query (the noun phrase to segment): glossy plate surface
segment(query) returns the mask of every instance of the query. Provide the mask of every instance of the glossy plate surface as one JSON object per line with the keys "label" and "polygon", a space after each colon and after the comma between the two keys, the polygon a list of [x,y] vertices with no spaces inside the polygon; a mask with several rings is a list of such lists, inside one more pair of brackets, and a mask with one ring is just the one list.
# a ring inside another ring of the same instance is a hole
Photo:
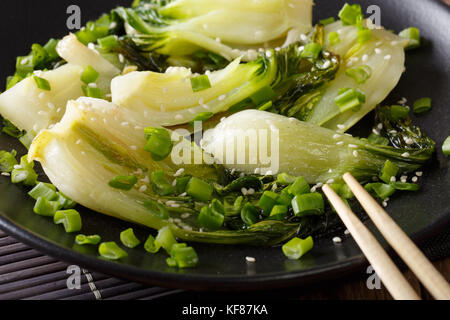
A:
{"label": "glossy plate surface", "polygon": [[[0,227],[24,242],[57,258],[95,270],[136,281],[168,287],[220,290],[232,290],[259,289],[303,284],[331,279],[361,268],[366,261],[352,239],[345,236],[342,244],[334,245],[330,239],[335,235],[343,236],[342,228],[317,241],[313,251],[298,261],[289,261],[283,255],[280,248],[261,248],[238,246],[225,246],[194,244],[202,263],[196,269],[176,270],[166,266],[166,255],[162,253],[151,255],[140,249],[129,250],[129,257],[120,262],[111,262],[97,258],[96,248],[74,246],[74,236],[66,234],[61,227],[53,224],[51,220],[36,215],[32,212],[33,202],[26,194],[26,190],[20,186],[11,184],[7,177],[0,177]],[[420,179],[422,189],[417,193],[398,193],[390,200],[388,209],[395,220],[413,239],[419,242],[448,227],[450,218],[450,175],[447,169],[448,162],[439,148],[449,133],[450,114],[448,110],[450,95],[448,88],[450,81],[450,42],[447,37],[450,26],[450,11],[442,2],[428,0],[404,0],[400,1],[359,1],[365,11],[369,5],[379,5],[382,25],[397,32],[409,26],[419,27],[425,40],[422,48],[407,53],[406,71],[397,87],[386,102],[394,103],[404,96],[410,101],[429,95],[433,100],[433,110],[415,119],[422,129],[436,141],[438,151]],[[14,58],[27,52],[33,42],[44,42],[51,37],[60,37],[67,33],[65,26],[66,9],[73,1],[16,1],[1,2],[0,11],[12,13],[0,22],[1,42],[10,44],[2,47],[0,72],[2,79],[13,71]],[[100,234],[104,240],[119,241],[119,232],[130,226],[126,223],[82,208],[83,234]],[[130,1],[111,1],[108,6],[102,1],[78,1],[84,21],[112,8],[116,4],[126,5]],[[315,20],[335,16],[345,1],[316,0],[314,11]],[[0,150],[14,149],[24,151],[15,140],[0,134]],[[148,230],[134,225],[140,239],[145,239]],[[245,256],[256,257],[256,263],[246,263]],[[368,222],[368,226],[373,230],[372,224]]]}

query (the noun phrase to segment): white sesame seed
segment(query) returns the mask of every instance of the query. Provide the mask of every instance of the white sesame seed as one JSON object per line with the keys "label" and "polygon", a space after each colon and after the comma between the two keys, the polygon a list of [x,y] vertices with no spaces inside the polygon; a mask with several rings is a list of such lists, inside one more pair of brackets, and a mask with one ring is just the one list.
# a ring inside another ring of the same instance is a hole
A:
{"label": "white sesame seed", "polygon": [[396,41],[391,41],[391,45],[394,46],[395,46],[400,42]]}
{"label": "white sesame seed", "polygon": [[335,144],[337,145],[343,145],[344,143],[344,141],[340,141]]}
{"label": "white sesame seed", "polygon": [[226,95],[222,95],[220,96],[219,96],[218,100],[221,101],[223,101],[226,97]]}
{"label": "white sesame seed", "polygon": [[89,82],[88,87],[95,88],[97,87],[97,84],[93,82],[91,83],[90,84]]}
{"label": "white sesame seed", "polygon": [[131,147],[130,145],[130,149],[135,150],[139,149],[137,147],[137,146],[132,145]]}
{"label": "white sesame seed", "polygon": [[334,183],[335,180],[333,179],[329,179],[327,182],[327,184],[331,184]]}
{"label": "white sesame seed", "polygon": [[235,170],[237,169],[233,168],[230,173],[232,175],[237,171]]}
{"label": "white sesame seed", "polygon": [[[316,184],[315,187],[318,188],[322,187],[324,185],[322,184],[324,183],[320,182]],[[326,182],[328,183],[332,183],[335,181],[332,179],[329,179],[334,181],[332,182]]]}
{"label": "white sesame seed", "polygon": [[94,117],[90,118],[91,121],[95,122],[98,120]]}
{"label": "white sesame seed", "polygon": [[381,123],[380,122],[377,126],[378,129],[381,130],[383,129],[383,124]]}
{"label": "white sesame seed", "polygon": [[376,54],[381,54],[382,50],[378,48],[374,48],[376,49],[374,50]]}
{"label": "white sesame seed", "polygon": [[416,176],[420,177],[424,174],[423,173],[422,171],[418,171],[414,174],[416,174]]}
{"label": "white sesame seed", "polygon": [[366,54],[365,53],[362,57],[362,61],[365,62],[368,60],[368,55]]}
{"label": "white sesame seed", "polygon": [[348,147],[351,148],[358,148],[358,146],[353,144],[349,144]]}
{"label": "white sesame seed", "polygon": [[267,52],[266,50],[266,55],[268,58],[272,57],[272,53],[269,49]]}
{"label": "white sesame seed", "polygon": [[342,137],[342,136],[338,134],[334,134],[333,137],[333,139],[337,140],[338,139]]}
{"label": "white sesame seed", "polygon": [[222,38],[218,37],[214,40],[216,40],[216,42],[221,43],[221,39]]}
{"label": "white sesame seed", "polygon": [[316,188],[317,190],[316,186],[313,186],[310,190],[311,194],[312,193],[316,192]]}
{"label": "white sesame seed", "polygon": [[344,232],[345,235],[349,235],[350,233],[350,232],[347,228]]}
{"label": "white sesame seed", "polygon": [[41,92],[38,96],[39,99],[43,99],[45,95],[45,92]]}
{"label": "white sesame seed", "polygon": [[411,155],[407,152],[404,153],[400,156],[404,157],[408,157]]}
{"label": "white sesame seed", "polygon": [[396,130],[390,130],[389,133],[394,134],[398,133],[397,132]]}
{"label": "white sesame seed", "polygon": [[385,201],[382,202],[383,207],[387,207],[388,203]]}
{"label": "white sesame seed", "polygon": [[183,197],[187,196],[187,193],[185,192],[183,193],[178,196]]}
{"label": "white sesame seed", "polygon": [[328,171],[328,173],[332,173],[333,171],[334,170],[330,168]]}
{"label": "white sesame seed", "polygon": [[390,182],[396,182],[396,177],[395,176],[391,176],[390,178]]}
{"label": "white sesame seed", "polygon": [[250,195],[251,195],[255,194],[255,190],[252,188],[248,189],[248,190],[247,194]]}
{"label": "white sesame seed", "polygon": [[345,125],[341,124],[339,124],[338,123],[337,128],[343,130],[341,129],[345,129]]}
{"label": "white sesame seed", "polygon": [[305,34],[301,34],[300,37],[301,40],[304,41],[308,40],[308,38]]}
{"label": "white sesame seed", "polygon": [[248,191],[246,188],[242,188],[241,191],[241,192],[244,196],[247,195]]}
{"label": "white sesame seed", "polygon": [[248,257],[247,255],[246,260],[247,262],[251,262],[252,263],[256,262],[256,259],[253,257]]}
{"label": "white sesame seed", "polygon": [[46,112],[42,111],[38,111],[37,114],[43,116],[47,114]]}
{"label": "white sesame seed", "polygon": [[172,183],[172,186],[176,186],[176,182],[177,182],[175,178]]}
{"label": "white sesame seed", "polygon": [[406,183],[407,179],[407,176],[402,176],[401,175],[400,180],[402,183]]}
{"label": "white sesame seed", "polygon": [[125,127],[129,126],[129,123],[127,122],[123,122],[122,121],[121,126]]}
{"label": "white sesame seed", "polygon": [[376,135],[380,135],[380,132],[378,130],[374,129],[371,131]]}
{"label": "white sesame seed", "polygon": [[174,177],[177,177],[181,175],[185,172],[185,169],[184,168],[180,168],[174,175]]}
{"label": "white sesame seed", "polygon": [[328,60],[323,64],[322,68],[326,68],[325,69],[329,67],[331,64],[332,63]]}
{"label": "white sesame seed", "polygon": [[139,192],[143,192],[147,191],[148,187],[146,185],[142,185],[139,189]]}
{"label": "white sesame seed", "polygon": [[353,152],[353,156],[356,157],[358,157],[358,153],[355,149]]}
{"label": "white sesame seed", "polygon": [[123,55],[124,54],[120,54],[118,55],[120,63],[124,63],[125,59]]}
{"label": "white sesame seed", "polygon": [[384,57],[385,60],[390,60],[392,56],[391,55],[387,55],[385,56]]}
{"label": "white sesame seed", "polygon": [[412,182],[417,182],[418,181],[418,177],[416,176],[415,175],[412,179]]}
{"label": "white sesame seed", "polygon": [[86,155],[86,152],[82,151],[81,153],[82,155]]}
{"label": "white sesame seed", "polygon": [[170,206],[174,208],[179,208],[180,206],[180,204],[175,203]]}
{"label": "white sesame seed", "polygon": [[190,217],[191,214],[189,213],[185,213],[181,215],[181,218],[185,219],[189,217]]}
{"label": "white sesame seed", "polygon": [[260,170],[261,172],[260,168],[255,168],[254,173],[256,174],[260,174]]}
{"label": "white sesame seed", "polygon": [[178,114],[175,116],[175,120],[182,120],[183,118],[184,117],[180,114]]}
{"label": "white sesame seed", "polygon": [[335,237],[331,240],[335,243],[341,243],[342,241],[343,240],[339,237]]}
{"label": "white sesame seed", "polygon": [[1,175],[4,176],[10,176],[10,173],[6,172],[2,172]]}
{"label": "white sesame seed", "polygon": [[408,137],[405,138],[405,143],[409,145],[413,144],[414,142],[414,140]]}

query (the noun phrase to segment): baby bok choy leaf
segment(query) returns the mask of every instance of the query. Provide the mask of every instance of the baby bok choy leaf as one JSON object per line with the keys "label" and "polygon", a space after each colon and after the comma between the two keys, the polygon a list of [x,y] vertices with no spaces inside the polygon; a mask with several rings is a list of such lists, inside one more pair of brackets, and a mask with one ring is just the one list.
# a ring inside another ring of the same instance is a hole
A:
{"label": "baby bok choy leaf", "polygon": [[[292,236],[298,228],[298,224],[275,221],[261,221],[244,230],[228,230],[224,228],[214,231],[200,229],[197,218],[201,208],[208,205],[189,195],[189,188],[194,188],[191,183],[178,190],[178,180],[183,179],[201,181],[201,185],[212,185],[221,182],[222,168],[204,164],[175,164],[172,156],[160,161],[153,160],[149,152],[144,149],[146,142],[146,135],[143,128],[136,126],[127,110],[100,99],[81,98],[76,101],[70,101],[63,119],[51,129],[42,131],[36,138],[30,148],[29,158],[39,161],[50,180],[63,193],[88,208],[120,219],[137,223],[156,229],[169,226],[175,236],[184,240],[191,241],[231,244],[241,243],[263,245],[278,243]],[[188,158],[202,151],[180,136],[172,132],[172,139],[180,141],[174,146],[174,150],[183,143],[190,152]],[[130,188],[122,189],[110,186],[109,182],[118,179],[131,181]],[[159,191],[164,187],[164,195]]]}
{"label": "baby bok choy leaf", "polygon": [[207,112],[211,114],[228,111],[234,112],[247,108],[257,108],[273,101],[273,110],[286,115],[296,114],[299,112],[290,110],[302,96],[322,86],[334,78],[339,66],[339,60],[330,53],[326,59],[323,52],[319,50],[317,59],[311,59],[304,57],[299,49],[301,43],[294,43],[286,48],[268,51],[258,59],[241,65],[240,59],[233,60],[226,68],[201,75],[193,75],[189,69],[182,67],[170,67],[165,73],[147,72],[134,72],[114,78],[111,85],[112,99],[114,103],[144,115],[164,126],[171,126],[190,122],[195,119],[197,115]]}
{"label": "baby bok choy leaf", "polygon": [[281,172],[303,177],[310,183],[339,182],[344,173],[349,172],[360,181],[367,181],[378,174],[388,159],[404,172],[415,170],[425,163],[431,156],[435,146],[431,141],[416,148],[397,148],[373,144],[366,139],[359,139],[294,119],[258,110],[247,110],[235,114],[225,119],[213,129],[207,131],[202,142],[203,149],[214,156],[219,163],[223,163],[225,167],[250,174],[257,172],[263,174],[272,175]]}
{"label": "baby bok choy leaf", "polygon": [[[282,44],[288,31],[294,29],[301,33],[306,33],[310,31],[312,18],[312,0],[263,0],[259,1],[221,0],[188,0],[166,1],[144,0],[132,8],[125,8],[121,7],[114,10],[126,24],[127,33],[145,50],[171,56],[178,56],[189,55],[201,49],[216,53],[230,61],[243,55],[243,61],[250,61],[254,59],[256,49],[263,47],[265,43],[277,42]],[[252,49],[249,53],[246,49]]]}

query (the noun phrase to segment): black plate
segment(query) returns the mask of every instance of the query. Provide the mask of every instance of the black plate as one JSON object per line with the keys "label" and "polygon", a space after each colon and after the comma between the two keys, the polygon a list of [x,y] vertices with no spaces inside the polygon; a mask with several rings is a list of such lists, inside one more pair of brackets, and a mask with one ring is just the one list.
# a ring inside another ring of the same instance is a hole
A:
{"label": "black plate", "polygon": [[[98,258],[94,248],[74,246],[74,236],[66,234],[61,227],[53,224],[51,220],[36,215],[32,213],[33,202],[26,195],[26,189],[10,183],[8,178],[0,177],[0,227],[24,242],[57,258],[127,279],[168,287],[217,290],[270,288],[321,281],[348,273],[362,267],[366,261],[352,238],[345,237],[343,243],[338,245],[333,244],[329,235],[317,241],[313,251],[298,261],[288,261],[279,248],[259,248],[240,246],[195,245],[201,260],[200,266],[194,269],[178,270],[166,267],[165,254],[147,255],[143,249],[129,250],[129,257],[120,262],[111,262]],[[438,152],[420,180],[422,185],[421,191],[413,194],[404,193],[395,195],[389,203],[388,209],[397,223],[415,240],[419,242],[448,227],[450,220],[450,176],[446,169],[447,162],[440,150],[441,144],[449,134],[450,114],[447,110],[450,103],[449,82],[450,40],[447,33],[450,28],[450,14],[447,6],[437,1],[426,0],[376,1],[357,1],[362,4],[364,11],[370,5],[378,5],[381,10],[381,24],[398,32],[407,26],[418,26],[426,40],[422,48],[407,53],[407,71],[387,102],[394,102],[405,96],[411,101],[423,96],[430,96],[433,100],[433,111],[414,119],[437,143]],[[2,46],[0,73],[4,78],[13,71],[14,57],[25,53],[33,41],[45,42],[49,37],[62,36],[65,32],[66,7],[75,1],[3,1],[0,5],[1,11],[10,13],[0,22],[1,40],[9,46]],[[104,240],[118,240],[118,234],[130,224],[82,209],[84,226],[82,232],[86,234],[100,233]],[[316,0],[315,19],[335,16],[345,1]],[[103,1],[78,1],[82,10],[83,20],[94,17],[107,9]],[[12,139],[0,134],[0,149],[14,148],[25,151]],[[136,226],[139,235],[143,240],[148,230]],[[256,257],[256,264],[246,263],[245,256]],[[118,3],[127,4],[129,1],[115,1],[111,6]],[[343,236],[341,230],[335,234]],[[368,226],[373,230],[372,224],[368,222]]]}

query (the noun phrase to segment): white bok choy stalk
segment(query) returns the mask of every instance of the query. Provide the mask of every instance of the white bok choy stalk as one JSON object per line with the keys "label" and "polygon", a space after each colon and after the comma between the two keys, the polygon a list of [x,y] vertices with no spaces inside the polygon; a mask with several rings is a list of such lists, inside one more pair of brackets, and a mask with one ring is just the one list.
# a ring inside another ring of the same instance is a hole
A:
{"label": "white bok choy stalk", "polygon": [[296,30],[301,33],[308,33],[312,27],[312,0],[268,0],[252,1],[230,0],[183,0],[167,1],[143,0],[136,6],[132,8],[118,8],[114,10],[124,21],[127,26],[127,32],[145,50],[157,52],[164,55],[177,56],[189,55],[201,49],[216,53],[230,61],[242,55],[245,62],[255,59],[255,51],[271,42],[277,42],[273,47],[283,44],[289,30]]}
{"label": "white bok choy stalk", "polygon": [[[384,164],[388,159],[398,166],[402,172],[415,170],[425,163],[431,156],[435,145],[431,142],[424,148],[397,148],[372,144],[366,139],[359,139],[308,123],[267,112],[255,110],[247,110],[232,115],[224,120],[213,129],[206,131],[201,145],[204,150],[214,156],[217,162],[222,163],[227,168],[250,174],[257,172],[264,174],[273,175],[279,172],[285,172],[297,176],[302,176],[310,183],[324,183],[332,179],[337,182],[341,180],[342,175],[347,172],[351,173],[360,181],[369,181],[373,176],[377,176]],[[245,161],[236,161],[240,158]],[[270,162],[265,158],[269,157]]]}
{"label": "white bok choy stalk", "polygon": [[[76,101],[70,101],[63,119],[50,130],[43,130],[32,143],[29,153],[29,159],[39,161],[50,180],[59,190],[78,203],[95,211],[156,229],[169,225],[175,235],[183,240],[230,244],[244,243],[262,245],[278,243],[292,236],[298,228],[297,224],[285,223],[278,221],[262,221],[245,230],[235,230],[201,231],[197,222],[198,212],[206,204],[194,201],[191,197],[175,194],[164,195],[158,194],[153,187],[152,172],[163,170],[169,185],[175,178],[176,172],[183,168],[183,176],[193,176],[211,183],[219,181],[219,174],[223,173],[223,169],[204,164],[191,164],[175,165],[170,158],[160,161],[154,161],[148,152],[144,150],[145,141],[144,128],[136,127],[126,110],[104,100],[81,98]],[[112,188],[108,183],[117,176],[135,176],[137,180],[135,187],[128,191]],[[190,142],[175,134],[171,138],[179,139],[179,143],[191,146]],[[184,213],[190,213],[191,217],[182,219],[183,224],[177,223]],[[190,149],[193,153],[202,151],[197,147]],[[148,200],[152,205],[151,209],[145,205]]]}

